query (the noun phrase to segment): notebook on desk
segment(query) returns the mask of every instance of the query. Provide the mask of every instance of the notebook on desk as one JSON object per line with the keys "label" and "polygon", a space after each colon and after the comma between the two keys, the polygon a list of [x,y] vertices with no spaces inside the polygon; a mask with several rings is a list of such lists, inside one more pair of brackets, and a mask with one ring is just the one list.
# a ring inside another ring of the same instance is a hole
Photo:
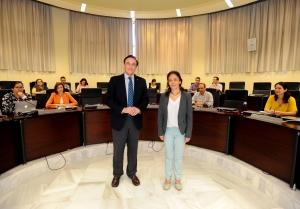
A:
{"label": "notebook on desk", "polygon": [[17,114],[22,114],[32,112],[30,111],[36,110],[37,100],[33,100],[31,101],[17,101],[15,104],[15,108],[14,113]]}

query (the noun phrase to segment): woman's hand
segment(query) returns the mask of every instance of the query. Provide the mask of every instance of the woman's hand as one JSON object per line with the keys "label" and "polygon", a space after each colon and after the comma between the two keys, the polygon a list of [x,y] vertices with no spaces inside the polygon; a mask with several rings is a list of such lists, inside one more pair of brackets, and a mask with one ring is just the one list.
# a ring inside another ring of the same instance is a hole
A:
{"label": "woman's hand", "polygon": [[188,143],[190,140],[190,138],[185,138],[185,143]]}
{"label": "woman's hand", "polygon": [[165,138],[164,136],[159,136],[159,137],[163,142]]}

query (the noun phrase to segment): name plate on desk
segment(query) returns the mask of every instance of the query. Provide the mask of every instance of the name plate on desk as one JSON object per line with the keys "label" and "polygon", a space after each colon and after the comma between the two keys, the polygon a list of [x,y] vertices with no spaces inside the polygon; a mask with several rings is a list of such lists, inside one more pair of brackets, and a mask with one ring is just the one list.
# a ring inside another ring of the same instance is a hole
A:
{"label": "name plate on desk", "polygon": [[194,107],[194,111],[198,111],[209,112],[218,112],[217,108],[210,108],[198,107]]}

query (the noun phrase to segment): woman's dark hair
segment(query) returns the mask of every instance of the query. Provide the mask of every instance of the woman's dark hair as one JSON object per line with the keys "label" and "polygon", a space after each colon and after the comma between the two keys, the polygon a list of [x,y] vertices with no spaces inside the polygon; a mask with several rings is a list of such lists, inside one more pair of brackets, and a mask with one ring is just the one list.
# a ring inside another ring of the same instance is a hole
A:
{"label": "woman's dark hair", "polygon": [[169,97],[169,95],[171,91],[171,87],[170,89],[168,78],[169,80],[170,75],[174,74],[175,75],[178,77],[181,82],[181,84],[179,84],[179,87],[181,91],[184,91],[184,88],[181,86],[183,81],[181,77],[179,72],[177,71],[170,71],[167,76],[167,86],[168,88],[165,93],[167,97],[168,95]]}
{"label": "woman's dark hair", "polygon": [[88,83],[86,79],[84,78],[83,77],[80,81],[80,85],[82,81],[85,81],[85,85],[88,85]]}
{"label": "woman's dark hair", "polygon": [[54,91],[57,95],[58,93],[57,88],[60,84],[63,88],[63,92],[65,92],[65,88],[63,84],[61,83],[56,83],[54,87]]}
{"label": "woman's dark hair", "polygon": [[[275,89],[277,84],[278,85],[282,86],[284,90],[288,90],[284,93],[283,102],[284,103],[288,103],[288,101],[291,95],[288,89],[288,85],[284,82],[279,82],[275,84],[274,87]],[[275,92],[274,99],[275,97],[275,101],[277,101],[278,97],[278,94],[277,96]]]}
{"label": "woman's dark hair", "polygon": [[150,83],[156,82],[156,79],[152,79],[152,82]]}
{"label": "woman's dark hair", "polygon": [[16,81],[11,83],[11,87],[12,89],[15,88],[16,85],[20,83],[23,85],[21,86],[24,86],[22,82],[20,81]]}

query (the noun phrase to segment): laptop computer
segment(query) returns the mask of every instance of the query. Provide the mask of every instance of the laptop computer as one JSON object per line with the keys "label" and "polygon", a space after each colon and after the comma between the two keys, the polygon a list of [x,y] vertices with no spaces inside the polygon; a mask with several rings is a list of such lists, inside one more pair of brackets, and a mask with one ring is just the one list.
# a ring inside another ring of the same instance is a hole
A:
{"label": "laptop computer", "polygon": [[15,108],[14,113],[17,114],[22,114],[32,112],[30,111],[36,110],[37,100],[33,100],[31,101],[17,101],[15,104]]}

